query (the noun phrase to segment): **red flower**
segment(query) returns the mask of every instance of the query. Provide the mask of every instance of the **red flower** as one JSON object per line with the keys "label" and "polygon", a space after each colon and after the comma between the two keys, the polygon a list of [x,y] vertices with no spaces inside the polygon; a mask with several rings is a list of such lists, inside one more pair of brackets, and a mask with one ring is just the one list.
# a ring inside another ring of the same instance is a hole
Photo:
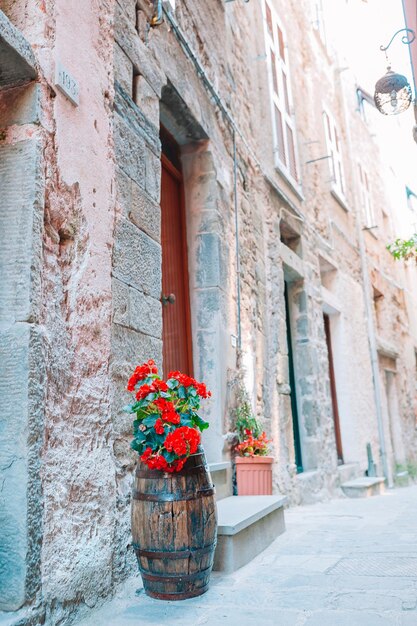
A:
{"label": "red flower", "polygon": [[146,462],[149,458],[152,453],[152,448],[148,447],[143,453],[140,458],[142,460],[140,461]]}
{"label": "red flower", "polygon": [[175,410],[174,405],[172,402],[163,398],[158,398],[153,402],[161,412]]}
{"label": "red flower", "polygon": [[161,391],[167,391],[168,389],[166,382],[160,379],[156,379],[149,385],[142,385],[139,389],[136,394],[136,400],[140,400],[144,398],[151,393],[157,393]]}
{"label": "red flower", "polygon": [[163,398],[159,398],[154,401],[154,403],[161,412],[161,416],[164,421],[174,424],[179,424],[181,419],[179,414],[175,410],[174,404],[170,401]]}
{"label": "red flower", "polygon": [[165,434],[164,425],[161,419],[159,418],[155,421],[154,429],[157,434]]}
{"label": "red flower", "polygon": [[211,392],[207,390],[206,385],[198,382],[193,378],[178,371],[171,371],[168,375],[168,379],[172,378],[178,381],[182,386],[187,387],[193,386],[196,390],[198,395],[203,398],[211,397]]}
{"label": "red flower", "polygon": [[199,444],[201,439],[199,433],[196,429],[185,426],[179,428],[168,434],[165,440],[164,445],[167,451],[172,451],[179,456],[183,456],[195,453]]}
{"label": "red flower", "polygon": [[144,379],[150,375],[159,373],[155,365],[154,361],[151,359],[145,363],[140,366],[137,366],[134,372],[130,378],[128,382],[127,389],[129,391],[134,391],[136,385],[139,381]]}
{"label": "red flower", "polygon": [[138,401],[143,399],[144,398],[149,394],[153,392],[153,389],[151,385],[147,385],[145,384],[140,387],[136,394],[136,398]]}
{"label": "red flower", "polygon": [[155,379],[152,384],[156,391],[157,390],[164,392],[168,391],[168,388],[167,383],[163,380],[159,379]]}

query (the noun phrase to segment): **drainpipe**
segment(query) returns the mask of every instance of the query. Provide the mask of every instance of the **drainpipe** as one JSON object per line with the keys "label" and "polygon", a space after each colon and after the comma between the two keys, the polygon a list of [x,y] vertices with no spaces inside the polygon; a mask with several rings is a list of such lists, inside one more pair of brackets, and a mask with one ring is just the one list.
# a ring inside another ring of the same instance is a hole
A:
{"label": "drainpipe", "polygon": [[387,479],[389,488],[393,487],[393,477],[387,459],[383,418],[381,395],[381,387],[378,354],[374,324],[373,319],[373,300],[371,294],[371,285],[369,275],[362,225],[359,218],[359,211],[356,211],[357,234],[359,243],[359,251],[360,251],[364,298],[366,311],[370,354],[372,370],[375,403],[378,429],[380,448],[380,453],[384,475]]}
{"label": "drainpipe", "polygon": [[[369,276],[361,213],[357,196],[358,182],[356,169],[354,166],[353,171],[354,187],[353,196],[353,205],[355,209],[356,225],[357,237],[359,245],[363,291],[366,315],[373,384],[374,397],[376,412],[380,451],[383,473],[388,482],[388,487],[393,487],[393,480],[392,473],[388,465],[385,439],[380,376],[378,355],[376,337],[373,316],[373,299],[371,293],[371,285]],[[340,75],[343,69],[339,71],[339,81],[341,88],[348,151],[351,156],[353,154],[350,127],[348,119],[346,100],[344,96],[343,81]]]}
{"label": "drainpipe", "polygon": [[236,259],[236,283],[237,305],[237,342],[239,353],[241,350],[241,296],[240,273],[240,255],[239,232],[239,218],[237,192],[237,165],[236,142],[236,134],[233,128],[233,172],[234,202],[235,224],[235,237]]}

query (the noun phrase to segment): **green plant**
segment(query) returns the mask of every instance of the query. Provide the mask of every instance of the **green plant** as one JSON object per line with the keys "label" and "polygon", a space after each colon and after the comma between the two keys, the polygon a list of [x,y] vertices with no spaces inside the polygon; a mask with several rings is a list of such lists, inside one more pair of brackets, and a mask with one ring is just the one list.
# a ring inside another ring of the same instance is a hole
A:
{"label": "green plant", "polygon": [[123,408],[126,412],[134,414],[133,431],[134,438],[130,446],[139,453],[141,461],[150,468],[167,472],[180,472],[189,456],[195,453],[201,440],[199,431],[205,430],[210,425],[198,415],[201,399],[208,399],[211,395],[204,383],[199,383],[193,378],[178,371],[169,372],[167,380],[162,380],[153,359],[135,368],[127,384],[127,391],[134,393],[136,402]]}
{"label": "green plant", "polygon": [[245,441],[247,435],[246,431],[251,431],[254,437],[258,437],[262,431],[257,419],[253,414],[252,408],[247,395],[243,392],[241,401],[235,410],[235,426],[239,442]]}
{"label": "green plant", "polygon": [[405,259],[403,260],[415,259],[417,263],[417,232],[409,240],[398,238],[392,243],[391,243],[386,246],[388,250],[396,260]]}

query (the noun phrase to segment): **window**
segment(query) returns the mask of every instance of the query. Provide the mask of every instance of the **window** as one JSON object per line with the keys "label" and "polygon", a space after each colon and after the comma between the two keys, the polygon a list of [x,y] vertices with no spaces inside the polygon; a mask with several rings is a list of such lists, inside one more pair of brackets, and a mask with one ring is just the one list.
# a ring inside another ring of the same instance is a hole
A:
{"label": "window", "polygon": [[323,116],[327,153],[329,157],[329,163],[333,189],[341,199],[345,199],[345,185],[343,167],[340,139],[336,125],[332,117],[328,112],[324,111]]}
{"label": "window", "polygon": [[365,227],[371,228],[375,226],[375,216],[373,208],[370,189],[369,178],[367,173],[359,163],[358,166],[359,171],[360,191],[360,199],[363,212],[364,215]]}
{"label": "window", "polygon": [[273,7],[265,0],[264,5],[264,25],[267,59],[269,72],[274,141],[275,164],[293,182],[299,185],[299,174],[294,117],[292,113],[292,103],[290,83],[290,76],[284,32]]}

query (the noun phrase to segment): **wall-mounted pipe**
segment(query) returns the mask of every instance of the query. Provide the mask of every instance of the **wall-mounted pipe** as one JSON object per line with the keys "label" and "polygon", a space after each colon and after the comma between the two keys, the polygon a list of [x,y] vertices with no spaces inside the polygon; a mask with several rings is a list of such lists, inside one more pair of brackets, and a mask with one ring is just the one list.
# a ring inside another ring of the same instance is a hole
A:
{"label": "wall-mounted pipe", "polygon": [[153,0],[154,11],[151,19],[150,24],[153,27],[157,26],[163,23],[163,19],[162,0]]}

